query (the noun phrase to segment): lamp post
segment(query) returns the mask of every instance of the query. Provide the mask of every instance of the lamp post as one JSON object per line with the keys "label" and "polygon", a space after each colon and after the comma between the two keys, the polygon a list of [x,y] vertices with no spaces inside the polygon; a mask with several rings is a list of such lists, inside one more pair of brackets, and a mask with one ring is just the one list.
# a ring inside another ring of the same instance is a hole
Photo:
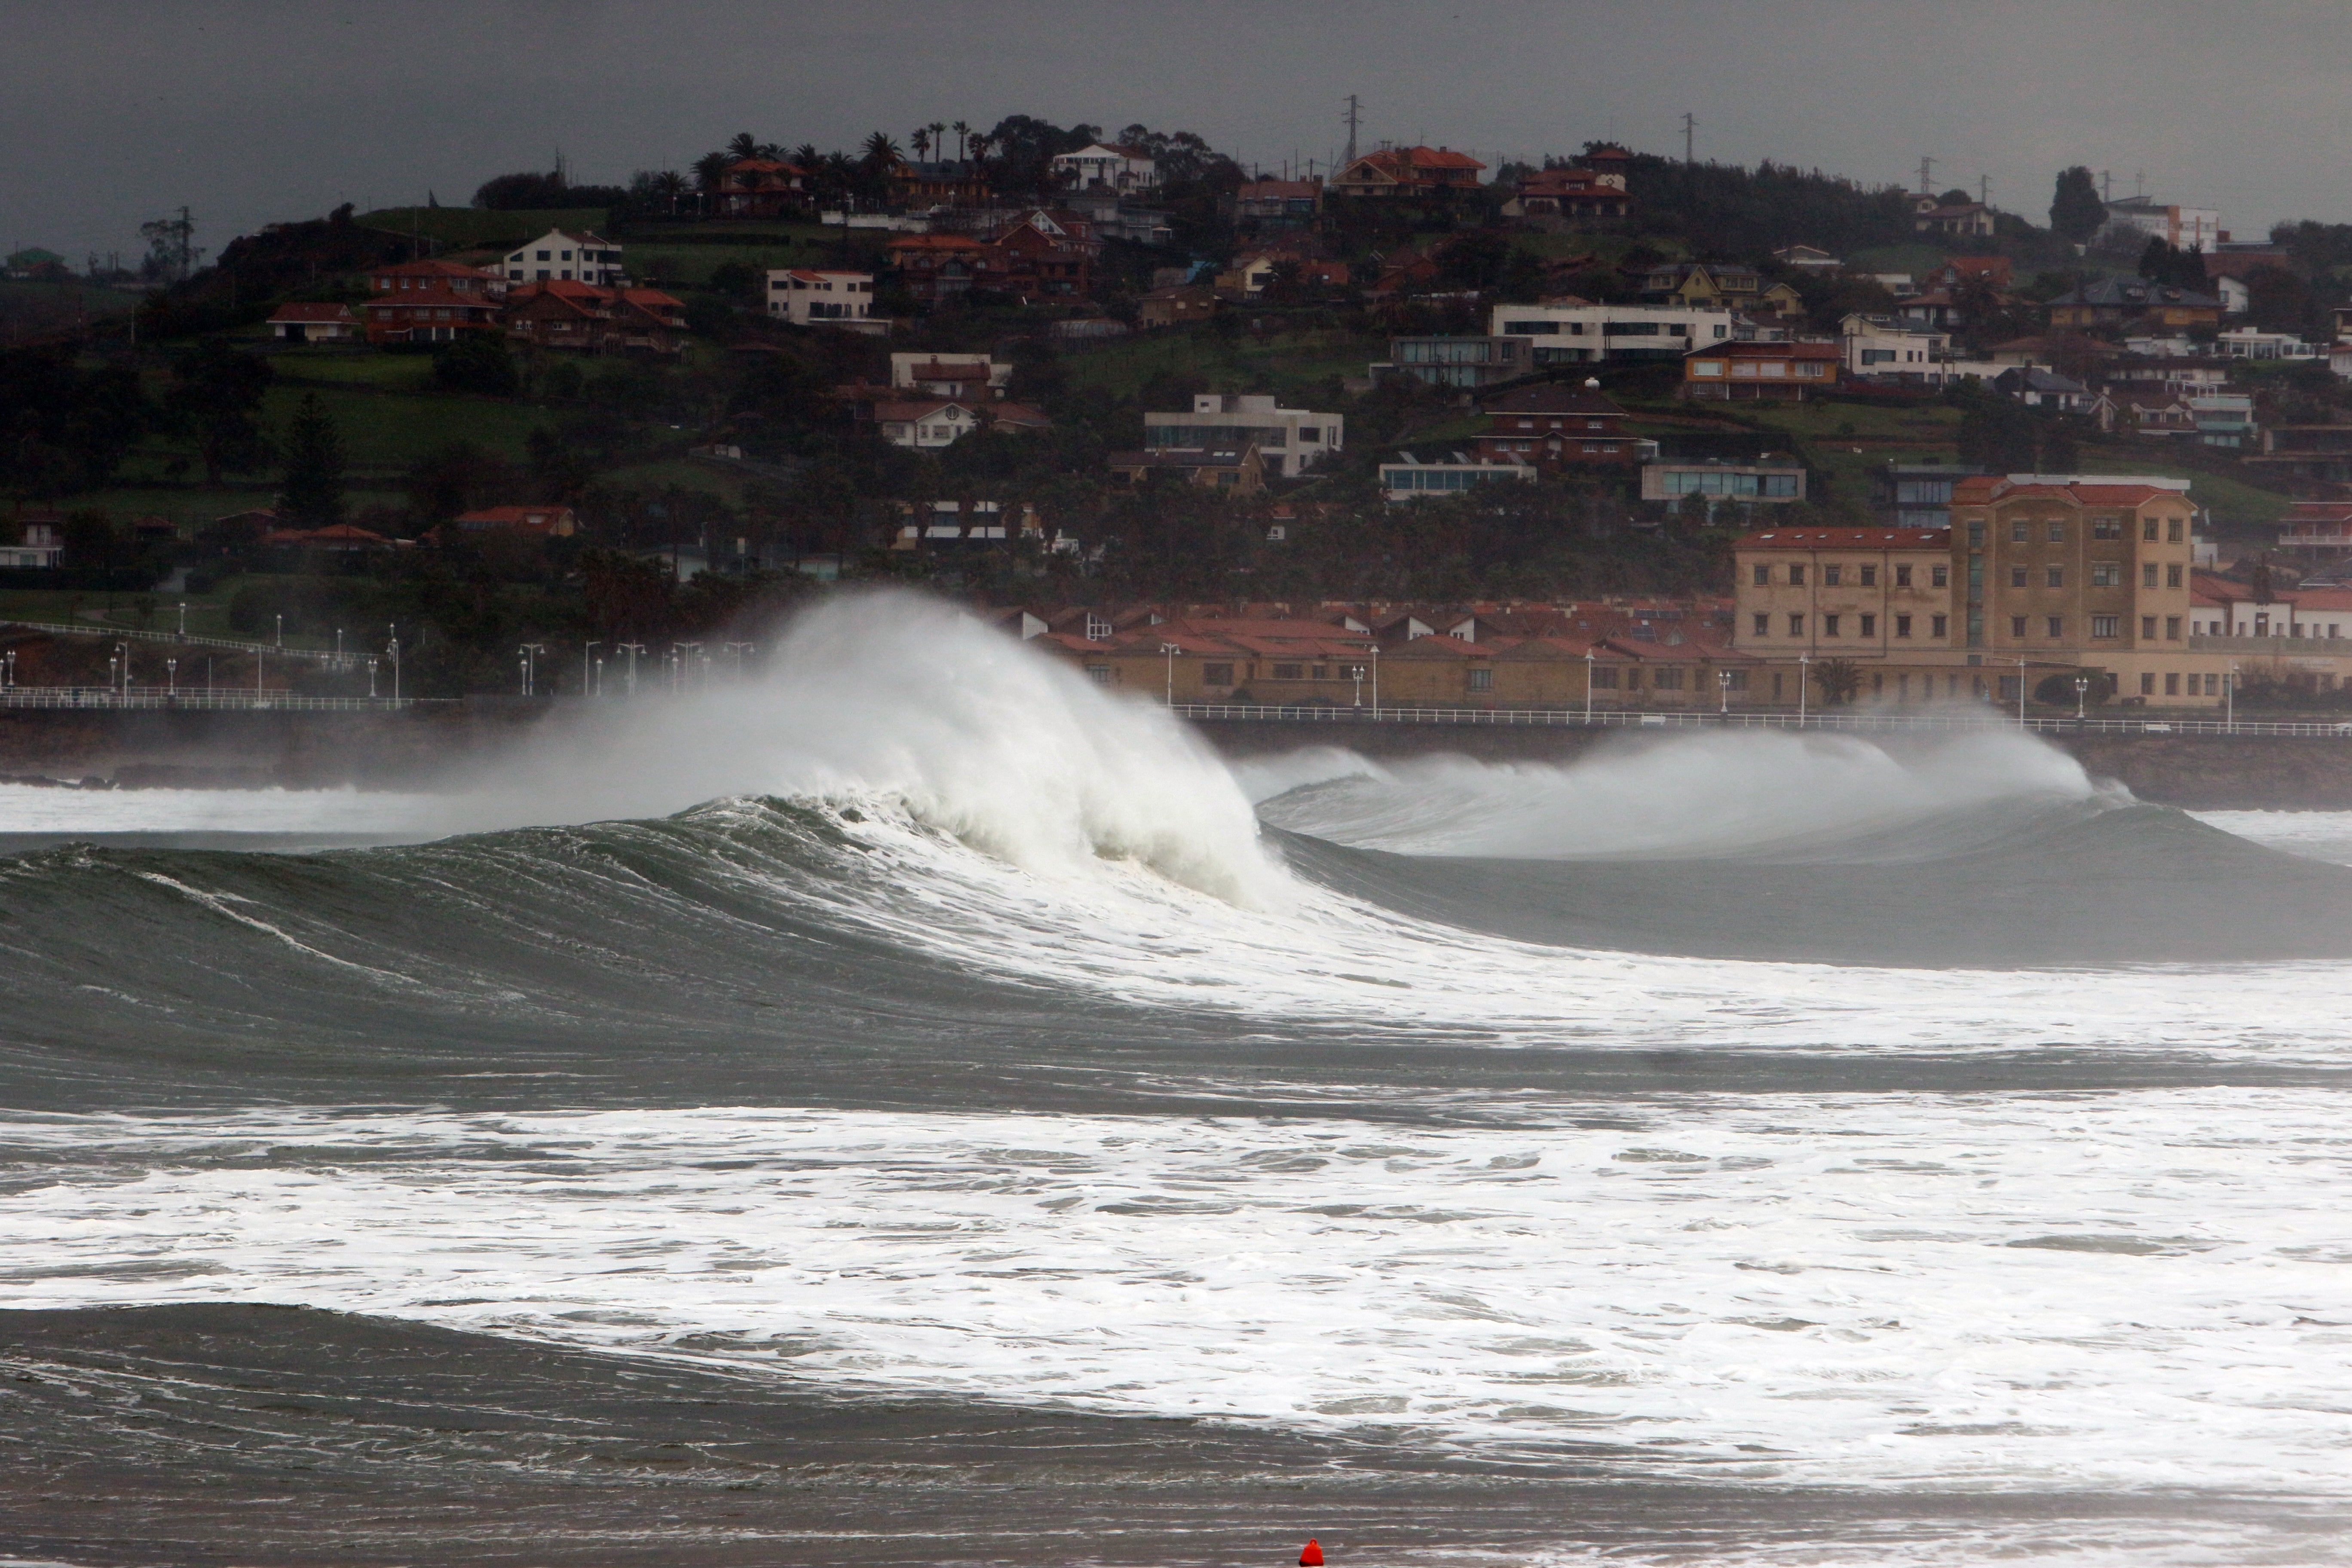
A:
{"label": "lamp post", "polygon": [[1810,653],[1800,655],[1799,727],[1802,728],[1806,721],[1807,707],[1807,689],[1809,679]]}
{"label": "lamp post", "polygon": [[2239,667],[2233,661],[2224,679],[2226,710],[2225,727],[2226,732],[2234,734],[2234,692],[2238,680]]}
{"label": "lamp post", "polygon": [[365,660],[369,681],[368,698],[372,700],[377,698],[377,675],[379,660],[372,658]]}
{"label": "lamp post", "polygon": [[2077,697],[2077,721],[2079,725],[2085,721],[2087,695],[2091,683],[2087,676],[2077,676],[2073,682]]}
{"label": "lamp post", "polygon": [[1728,668],[1717,670],[1717,677],[1720,689],[1719,716],[1727,717],[1728,706],[1728,697],[1732,682],[1732,672]]}
{"label": "lamp post", "polygon": [[2014,661],[2019,668],[2018,684],[2018,720],[2021,729],[2026,726],[2027,677],[2028,660],[2022,657]]}
{"label": "lamp post", "polygon": [[1380,645],[1375,642],[1370,645],[1371,712],[1376,722],[1381,710],[1380,688]]}
{"label": "lamp post", "polygon": [[544,650],[544,645],[531,643],[519,646],[518,651],[520,659],[522,696],[529,697],[535,695],[535,674],[536,659]]}
{"label": "lamp post", "polygon": [[1584,702],[1584,724],[1590,727],[1593,721],[1594,689],[1593,682],[1598,656],[1589,648],[1584,658],[1587,667],[1587,681]]}
{"label": "lamp post", "polygon": [[176,658],[166,658],[167,676],[167,700],[176,700]]}
{"label": "lamp post", "polygon": [[184,641],[186,636],[186,616],[187,605],[184,596],[179,602],[177,606],[178,617],[178,626],[177,636]]}
{"label": "lamp post", "polygon": [[343,659],[342,647],[343,632],[341,628],[336,627],[334,633],[335,643],[334,653],[335,663],[338,668],[341,668]]}
{"label": "lamp post", "polygon": [[593,661],[593,694],[600,699],[603,695],[602,675],[605,661],[600,657]]}
{"label": "lamp post", "polygon": [[275,646],[282,650],[283,644],[283,615],[280,613],[274,616],[275,625]]}
{"label": "lamp post", "polygon": [[584,643],[583,649],[583,673],[582,693],[583,697],[591,694],[591,673],[595,662],[592,657],[595,649],[603,646],[600,640]]}
{"label": "lamp post", "polygon": [[118,682],[119,695],[126,700],[131,681],[131,658],[128,644],[124,642],[117,642]]}
{"label": "lamp post", "polygon": [[629,656],[626,681],[626,694],[633,697],[637,693],[637,664],[639,656],[645,651],[645,645],[632,642],[615,645],[616,652],[626,652]]}
{"label": "lamp post", "polygon": [[745,654],[755,649],[755,644],[749,642],[727,642],[721,646],[734,656],[734,675],[740,684],[744,673],[743,662]]}
{"label": "lamp post", "polygon": [[1353,698],[1352,706],[1360,710],[1363,705],[1362,698],[1363,683],[1367,670],[1365,666],[1360,664],[1349,666],[1349,674],[1353,683]]}
{"label": "lamp post", "polygon": [[402,693],[401,670],[401,647],[396,634],[396,626],[388,627],[388,654],[393,668],[393,686],[392,698],[396,702],[400,700]]}
{"label": "lamp post", "polygon": [[14,671],[17,654],[12,649],[0,658],[0,689],[10,689],[15,687]]}
{"label": "lamp post", "polygon": [[1166,672],[1165,680],[1165,702],[1171,710],[1173,706],[1173,658],[1180,650],[1177,644],[1163,642],[1160,648],[1165,658]]}

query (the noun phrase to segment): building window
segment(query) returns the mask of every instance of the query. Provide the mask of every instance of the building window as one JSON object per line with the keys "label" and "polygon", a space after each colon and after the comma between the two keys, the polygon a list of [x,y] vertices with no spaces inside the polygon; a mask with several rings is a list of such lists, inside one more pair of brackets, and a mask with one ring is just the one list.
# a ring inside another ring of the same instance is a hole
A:
{"label": "building window", "polygon": [[1898,638],[1908,638],[1912,637],[1912,616],[1908,615],[1898,615],[1894,617],[1894,636]]}
{"label": "building window", "polygon": [[1272,666],[1272,679],[1278,680],[1298,680],[1304,679],[1304,669],[1302,665],[1294,663],[1277,663]]}
{"label": "building window", "polygon": [[2179,543],[2183,542],[2184,531],[2184,524],[2182,521],[2175,519],[2167,522],[2167,542]]}
{"label": "building window", "polygon": [[1789,582],[1791,586],[1801,586],[1804,584],[1806,567],[1801,563],[1792,563],[1789,569]]}
{"label": "building window", "polygon": [[2158,538],[2158,521],[2154,519],[2144,520],[2142,539],[2148,542],[2156,542]]}
{"label": "building window", "polygon": [[2157,617],[2153,616],[2141,616],[2141,628],[2140,635],[2143,639],[2153,641],[2157,636]]}
{"label": "building window", "polygon": [[1874,565],[1865,564],[1859,567],[1861,585],[1864,587],[1875,587],[1877,579],[1877,569]]}
{"label": "building window", "polygon": [[2046,586],[2055,589],[2063,587],[2064,567],[2057,565],[2051,565],[2046,568]]}
{"label": "building window", "polygon": [[1940,639],[1948,637],[1948,616],[1942,615],[1931,616],[1931,637]]}
{"label": "building window", "polygon": [[2180,694],[2180,676],[2177,673],[2168,673],[2165,677],[2165,696],[2177,696]]}
{"label": "building window", "polygon": [[1618,668],[1613,666],[1591,666],[1591,685],[1597,689],[1617,689],[1620,684]]}
{"label": "building window", "polygon": [[2119,617],[2115,616],[2090,616],[2090,637],[2095,639],[2110,639],[2119,637]]}
{"label": "building window", "polygon": [[1842,585],[1843,568],[1837,564],[1829,564],[1824,567],[1822,583],[1824,586],[1834,587]]}
{"label": "building window", "polygon": [[1652,682],[1654,689],[1661,690],[1682,690],[1685,684],[1685,669],[1680,666],[1663,666],[1654,672]]}
{"label": "building window", "polygon": [[2147,696],[2155,694],[2155,677],[2153,673],[2142,673],[2139,678],[2140,695]]}
{"label": "building window", "polygon": [[2022,616],[2015,616],[2011,618],[2011,637],[2021,639],[2026,636],[2027,617]]}
{"label": "building window", "polygon": [[2166,587],[2172,589],[2178,589],[2183,586],[2183,567],[2178,563],[2166,566]]}
{"label": "building window", "polygon": [[1939,589],[1948,587],[1949,573],[1948,565],[1937,564],[1931,567],[1930,583],[1931,587]]}
{"label": "building window", "polygon": [[1769,566],[1766,563],[1756,563],[1752,569],[1752,582],[1757,586],[1769,585]]}
{"label": "building window", "polygon": [[1753,632],[1756,637],[1769,637],[1769,614],[1759,612],[1753,615]]}
{"label": "building window", "polygon": [[2053,520],[2048,522],[2047,534],[2048,542],[2052,543],[2063,543],[2065,540],[2065,525],[2062,521]]}
{"label": "building window", "polygon": [[1202,681],[1205,686],[1217,687],[1230,687],[1234,685],[1234,665],[1230,663],[1205,663],[1202,667]]}
{"label": "building window", "polygon": [[2121,585],[2121,562],[2093,562],[2090,567],[2090,586],[2095,587],[2113,587]]}
{"label": "building window", "polygon": [[2208,674],[2203,677],[2203,695],[2210,697],[2220,695],[2221,689],[2220,684],[2221,677],[2218,674]]}
{"label": "building window", "polygon": [[2027,520],[2020,518],[2012,521],[2011,534],[2011,543],[2028,543],[2030,524]]}
{"label": "building window", "polygon": [[2143,566],[2143,588],[2153,589],[2158,586],[2158,565],[2154,563],[2145,563]]}
{"label": "building window", "polygon": [[1895,586],[1901,588],[1908,588],[1912,586],[1912,566],[1906,564],[1899,564],[1895,567]]}
{"label": "building window", "polygon": [[2027,587],[2028,574],[2028,568],[2021,564],[2011,566],[2010,585],[2013,588],[2021,589]]}
{"label": "building window", "polygon": [[1866,639],[1876,635],[1876,616],[1873,614],[1861,614],[1859,617],[1859,635]]}
{"label": "building window", "polygon": [[2052,639],[2062,639],[2064,634],[2064,617],[2061,616],[2051,616],[2046,617],[2047,637]]}
{"label": "building window", "polygon": [[1985,523],[1979,520],[1969,521],[1967,525],[1967,542],[1973,547],[1981,546],[1985,541]]}
{"label": "building window", "polygon": [[1833,614],[1822,616],[1822,636],[1830,637],[1840,637],[1842,616]]}
{"label": "building window", "polygon": [[1468,671],[1468,689],[1473,693],[1490,692],[1493,687],[1493,672],[1491,668],[1474,668]]}
{"label": "building window", "polygon": [[1789,637],[1799,637],[1802,636],[1804,631],[1804,616],[1800,614],[1790,614],[1789,617]]}
{"label": "building window", "polygon": [[1087,675],[1098,685],[1109,685],[1113,678],[1113,668],[1108,665],[1089,665],[1085,668]]}
{"label": "building window", "polygon": [[2114,517],[2095,517],[2092,521],[2092,537],[2095,540],[2118,540],[2121,536],[2120,519]]}

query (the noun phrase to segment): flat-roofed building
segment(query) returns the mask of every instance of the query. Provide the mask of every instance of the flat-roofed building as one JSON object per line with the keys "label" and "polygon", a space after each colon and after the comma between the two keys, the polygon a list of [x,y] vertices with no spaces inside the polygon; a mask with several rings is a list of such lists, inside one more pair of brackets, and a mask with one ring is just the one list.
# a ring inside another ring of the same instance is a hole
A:
{"label": "flat-roofed building", "polygon": [[1145,413],[1145,451],[1213,449],[1234,451],[1255,447],[1270,477],[1297,478],[1325,453],[1340,451],[1344,446],[1344,418],[1340,415],[1282,407],[1272,395],[1196,395],[1191,411]]}

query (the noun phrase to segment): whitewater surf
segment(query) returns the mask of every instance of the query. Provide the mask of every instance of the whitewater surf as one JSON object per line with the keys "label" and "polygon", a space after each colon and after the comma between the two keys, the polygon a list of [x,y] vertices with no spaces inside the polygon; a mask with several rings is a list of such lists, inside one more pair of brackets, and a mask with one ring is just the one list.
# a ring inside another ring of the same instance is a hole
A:
{"label": "whitewater surf", "polygon": [[[2030,739],[1990,735],[1915,748],[1773,734],[1667,739],[1556,766],[1373,762],[1332,750],[1230,768],[1179,724],[933,604],[844,601],[798,622],[759,682],[622,709],[449,797],[111,795],[0,788],[0,1249],[13,1547],[59,1560],[280,1562],[493,1556],[450,1521],[469,1497],[530,1516],[541,1561],[1268,1560],[1259,1538],[1384,1559],[1665,1562],[2331,1561],[2343,1504],[2349,1047],[2337,986],[2352,940],[2352,826],[2247,813],[2202,820],[2138,804]],[[259,1485],[280,1502],[238,1513],[182,1500]]]}

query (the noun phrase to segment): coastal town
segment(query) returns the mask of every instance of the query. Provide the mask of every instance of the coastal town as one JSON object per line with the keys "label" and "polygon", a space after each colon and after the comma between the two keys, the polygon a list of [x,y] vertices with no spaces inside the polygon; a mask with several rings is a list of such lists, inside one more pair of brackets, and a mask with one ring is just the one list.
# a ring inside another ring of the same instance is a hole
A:
{"label": "coastal town", "polygon": [[738,135],[688,166],[590,185],[562,167],[490,179],[467,205],[336,211],[205,247],[184,208],[147,225],[142,262],[17,249],[0,305],[0,689],[7,701],[408,701],[479,694],[593,697],[759,656],[748,626],[809,597],[868,584],[923,587],[1122,691],[1181,705],[1726,713],[1972,704],[2009,713],[2243,710],[2317,718],[2352,705],[2352,225],[2281,224],[2258,237],[2084,165],[2058,174],[2046,212],[2011,212],[1922,168],[1909,189],[1588,141],[1538,158],[1366,138],[1328,159],[1245,165],[1200,135],[1013,117],[879,131],[846,152]]}

